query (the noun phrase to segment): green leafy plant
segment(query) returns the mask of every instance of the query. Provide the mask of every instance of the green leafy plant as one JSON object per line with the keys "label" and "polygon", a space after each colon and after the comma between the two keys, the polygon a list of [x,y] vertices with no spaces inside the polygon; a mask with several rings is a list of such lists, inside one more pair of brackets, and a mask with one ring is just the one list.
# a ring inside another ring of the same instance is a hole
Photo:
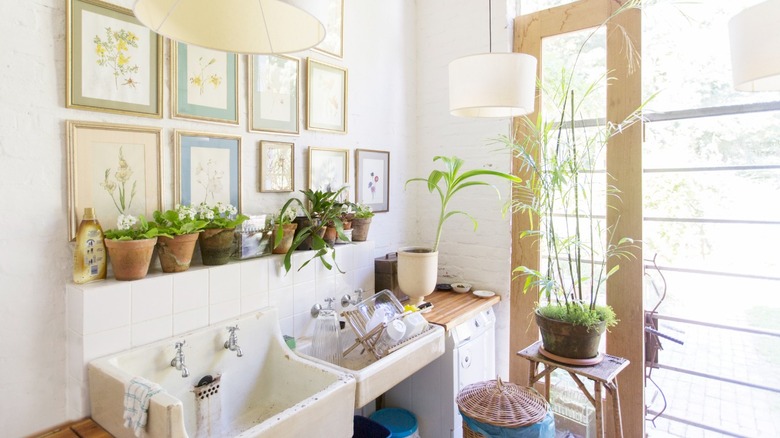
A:
{"label": "green leafy plant", "polygon": [[273,223],[277,225],[285,225],[293,223],[293,222],[297,215],[297,207],[293,206],[285,211],[281,210],[273,216]]}
{"label": "green leafy plant", "polygon": [[370,206],[365,204],[356,203],[355,206],[354,218],[365,219],[373,217],[375,214]]}
{"label": "green leafy plant", "polygon": [[117,221],[117,228],[106,230],[104,234],[105,238],[122,241],[139,240],[155,238],[159,236],[172,237],[171,235],[157,228],[155,222],[148,222],[142,214],[137,218],[131,215],[120,215]]}
{"label": "green leafy plant", "polygon": [[237,213],[237,209],[230,204],[224,204],[218,201],[214,206],[210,206],[205,203],[199,204],[196,208],[196,218],[206,222],[205,229],[221,228],[235,228],[249,218],[247,216]]}
{"label": "green leafy plant", "polygon": [[177,204],[174,209],[163,212],[156,211],[152,214],[158,227],[164,232],[171,235],[181,235],[190,234],[202,231],[209,222],[197,218],[197,210],[193,207]]}
{"label": "green leafy plant", "polygon": [[[345,241],[350,240],[344,235],[343,224],[341,217],[341,203],[339,200],[340,195],[347,189],[343,187],[335,192],[306,189],[300,191],[304,196],[304,200],[292,198],[285,203],[280,211],[280,216],[286,215],[288,209],[299,208],[308,221],[308,225],[297,229],[291,246],[285,255],[283,263],[287,272],[291,269],[291,258],[293,253],[305,240],[310,239],[311,247],[315,252],[311,258],[302,264],[299,270],[315,259],[319,259],[323,265],[330,270],[334,266],[341,271],[335,261],[335,248],[327,243],[321,235],[329,224],[335,227],[339,238]],[[280,227],[276,233],[274,247],[283,239],[283,232]],[[330,262],[325,258],[330,254]]]}
{"label": "green leafy plant", "polygon": [[[429,192],[438,194],[440,201],[440,210],[435,240],[434,241],[433,252],[437,252],[444,223],[450,218],[456,215],[464,215],[472,221],[476,231],[478,224],[476,219],[468,213],[460,210],[449,210],[448,205],[455,195],[463,189],[476,186],[485,186],[492,187],[500,198],[500,193],[496,187],[477,178],[488,176],[498,177],[514,183],[522,182],[517,176],[502,172],[488,169],[473,169],[460,173],[464,162],[461,158],[453,157],[435,156],[433,161],[441,161],[444,165],[444,170],[434,169],[427,178],[412,178],[407,181],[405,187],[411,182],[421,182],[426,183]],[[504,212],[509,205],[510,204],[506,204]]]}

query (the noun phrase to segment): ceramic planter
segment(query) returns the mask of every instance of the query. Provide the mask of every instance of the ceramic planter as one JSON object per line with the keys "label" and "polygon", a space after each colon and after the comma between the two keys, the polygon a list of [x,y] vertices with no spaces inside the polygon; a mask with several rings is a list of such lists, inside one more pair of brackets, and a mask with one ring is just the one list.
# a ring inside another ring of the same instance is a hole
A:
{"label": "ceramic planter", "polygon": [[196,243],[198,239],[199,233],[190,233],[192,234],[177,235],[172,238],[164,236],[159,236],[156,244],[158,255],[163,272],[167,273],[182,272],[189,269]]}
{"label": "ceramic planter", "polygon": [[[294,221],[297,225],[295,232],[296,237],[304,228],[309,227],[311,223],[307,217],[303,216],[304,217],[296,217]],[[311,237],[307,237],[297,248],[297,250],[311,250]],[[316,231],[319,237],[323,237],[326,231],[326,227],[319,227]],[[315,219],[315,225],[319,225],[319,219]]]}
{"label": "ceramic planter", "polygon": [[352,220],[352,241],[366,241],[368,234],[372,218],[356,218]]}
{"label": "ceramic planter", "polygon": [[109,257],[114,275],[117,280],[124,281],[129,281],[143,278],[147,275],[157,238],[137,240],[124,240],[104,239],[105,246],[108,250]]}
{"label": "ceramic planter", "polygon": [[598,350],[601,337],[606,328],[606,322],[601,322],[597,327],[589,329],[586,327],[544,317],[536,310],[535,315],[536,322],[539,327],[542,338],[542,345],[545,351],[561,357],[573,359],[595,359],[599,354]]}
{"label": "ceramic planter", "polygon": [[416,247],[408,247],[398,249],[398,281],[401,291],[410,297],[410,303],[416,305],[422,303],[424,297],[428,295],[434,291],[437,282],[438,270],[438,252],[434,252],[430,248]]}
{"label": "ceramic planter", "polygon": [[[273,254],[286,254],[290,247],[292,243],[295,232],[298,225],[297,223],[293,223],[289,224],[283,224],[282,227],[283,235],[282,239],[279,243],[273,250]],[[274,227],[272,238],[275,240],[275,237],[278,230],[278,225]]]}
{"label": "ceramic planter", "polygon": [[234,228],[217,228],[215,229],[207,229],[200,233],[198,238],[203,264],[208,266],[225,265],[229,260],[233,249],[234,233]]}
{"label": "ceramic planter", "polygon": [[325,232],[323,236],[322,236],[326,243],[331,246],[335,244],[336,240],[338,237],[337,229],[333,226],[329,226],[325,227]]}

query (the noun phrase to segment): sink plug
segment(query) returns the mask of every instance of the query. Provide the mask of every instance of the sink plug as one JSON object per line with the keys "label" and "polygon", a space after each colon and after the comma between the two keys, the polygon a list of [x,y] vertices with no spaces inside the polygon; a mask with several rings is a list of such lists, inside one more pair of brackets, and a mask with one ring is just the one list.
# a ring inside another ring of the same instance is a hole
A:
{"label": "sink plug", "polygon": [[228,340],[224,344],[224,348],[230,351],[235,351],[238,358],[243,356],[241,349],[238,344],[236,331],[240,330],[237,324],[236,326],[231,326],[226,328],[230,334]]}

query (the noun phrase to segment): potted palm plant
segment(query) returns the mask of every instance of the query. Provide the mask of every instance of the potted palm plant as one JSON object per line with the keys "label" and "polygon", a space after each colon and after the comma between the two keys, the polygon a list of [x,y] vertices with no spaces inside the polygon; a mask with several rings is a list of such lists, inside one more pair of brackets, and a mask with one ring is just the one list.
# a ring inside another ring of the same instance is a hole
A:
{"label": "potted palm plant", "polygon": [[159,236],[172,237],[159,230],[153,222],[148,222],[142,214],[137,218],[130,215],[120,215],[117,221],[117,228],[106,230],[104,242],[107,249],[114,275],[117,280],[126,281],[141,279],[147,275],[156,242]]}
{"label": "potted palm plant", "polygon": [[432,248],[419,246],[400,248],[398,252],[398,279],[401,290],[412,299],[412,304],[420,304],[424,297],[434,291],[438,272],[438,248],[441,238],[444,223],[450,218],[457,215],[463,215],[471,220],[476,231],[478,224],[475,218],[465,211],[449,209],[449,203],[457,193],[468,187],[481,186],[493,187],[500,198],[500,191],[495,187],[479,178],[490,176],[504,179],[514,183],[520,183],[520,179],[514,175],[489,169],[474,169],[461,172],[464,161],[457,157],[435,156],[434,162],[439,161],[444,165],[444,169],[434,169],[427,178],[412,178],[406,182],[407,187],[410,182],[424,182],[429,193],[436,193],[440,202],[440,207],[435,238]]}

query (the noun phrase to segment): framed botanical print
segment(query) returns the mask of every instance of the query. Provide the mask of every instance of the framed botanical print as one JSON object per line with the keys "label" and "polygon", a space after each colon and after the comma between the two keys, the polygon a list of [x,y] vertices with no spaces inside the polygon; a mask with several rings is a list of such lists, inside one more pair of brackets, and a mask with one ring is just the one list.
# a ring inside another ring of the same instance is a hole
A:
{"label": "framed botanical print", "polygon": [[337,149],[309,147],[309,178],[308,188],[313,190],[330,191],[336,191],[348,183],[348,179],[349,149]]}
{"label": "framed botanical print", "polygon": [[237,82],[238,58],[236,54],[223,52],[171,40],[171,63],[172,117],[230,124],[238,124],[238,103]]}
{"label": "framed botanical print", "polygon": [[259,188],[260,192],[290,192],[294,191],[294,143],[267,141],[260,141],[260,146],[259,175],[260,181]]}
{"label": "framed botanical print", "polygon": [[175,130],[175,137],[175,203],[187,205],[196,205],[204,202],[211,207],[218,202],[234,205],[241,212],[241,194],[240,190],[241,176],[241,136]]}
{"label": "framed botanical print", "polygon": [[307,129],[339,133],[347,133],[347,97],[348,73],[346,69],[320,62],[309,58],[307,65]]}
{"label": "framed botanical print", "polygon": [[339,58],[343,58],[343,39],[344,17],[344,0],[319,0],[327,2],[327,13],[325,20],[326,35],[324,40],[314,48],[315,50],[325,54]]}
{"label": "framed botanical print", "polygon": [[249,60],[249,94],[248,98],[249,108],[249,130],[255,132],[266,132],[295,135],[299,134],[299,109],[300,105],[299,92],[300,59],[279,55],[250,55]]}
{"label": "framed botanical print", "polygon": [[68,0],[67,6],[66,107],[160,118],[162,113],[162,38],[141,24],[130,10],[96,0]]}
{"label": "framed botanical print", "polygon": [[93,207],[103,229],[115,229],[119,215],[145,216],[150,219],[153,212],[162,208],[161,167],[161,129],[136,126],[74,121],[67,121],[67,184],[69,241],[74,239],[85,207]]}
{"label": "framed botanical print", "polygon": [[356,149],[355,154],[355,202],[371,206],[373,212],[389,212],[389,152],[363,149]]}

